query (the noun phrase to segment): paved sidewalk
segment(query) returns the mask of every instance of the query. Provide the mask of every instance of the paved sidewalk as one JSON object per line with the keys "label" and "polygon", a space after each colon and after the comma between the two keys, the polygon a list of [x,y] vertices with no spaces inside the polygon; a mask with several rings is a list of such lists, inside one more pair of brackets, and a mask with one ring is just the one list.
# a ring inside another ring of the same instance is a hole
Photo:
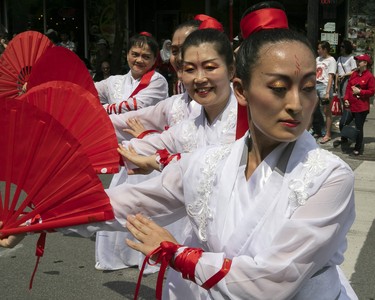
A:
{"label": "paved sidewalk", "polygon": [[[375,146],[375,107],[371,104],[371,109],[364,127],[364,154],[357,157],[351,157],[343,151],[340,146],[336,148],[333,145],[333,141],[340,138],[338,127],[333,126],[333,139],[329,142],[321,146],[339,156],[351,166],[355,174],[355,189],[356,219],[348,235],[348,249],[345,254],[345,261],[341,267],[351,283],[359,299],[371,300],[375,299],[375,278],[373,274],[375,269],[375,261],[373,257],[375,246]],[[339,120],[336,116],[334,123]]]}

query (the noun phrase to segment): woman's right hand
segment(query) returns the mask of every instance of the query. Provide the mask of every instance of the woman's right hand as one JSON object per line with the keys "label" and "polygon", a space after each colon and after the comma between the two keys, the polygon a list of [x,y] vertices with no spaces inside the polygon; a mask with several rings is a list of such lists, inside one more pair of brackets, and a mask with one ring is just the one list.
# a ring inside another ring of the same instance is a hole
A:
{"label": "woman's right hand", "polygon": [[127,160],[137,166],[139,167],[137,168],[129,170],[128,169],[128,173],[129,175],[140,174],[148,174],[152,172],[154,170],[159,170],[159,165],[156,161],[156,155],[146,156],[140,155],[136,152],[134,148],[130,146],[129,147],[128,149],[119,144],[118,152]]}
{"label": "woman's right hand", "polygon": [[344,106],[345,108],[349,108],[350,104],[348,100],[344,100]]}
{"label": "woman's right hand", "polygon": [[[14,247],[22,241],[25,236],[25,234],[13,235],[11,235],[3,239],[0,233],[0,247],[5,248],[12,248]],[[2,228],[3,222],[0,222],[0,228]]]}
{"label": "woman's right hand", "polygon": [[130,134],[134,137],[136,138],[142,133],[146,130],[142,123],[139,119],[135,118],[131,118],[133,119],[128,119],[126,122],[129,127],[130,128],[127,128],[123,129],[123,131]]}

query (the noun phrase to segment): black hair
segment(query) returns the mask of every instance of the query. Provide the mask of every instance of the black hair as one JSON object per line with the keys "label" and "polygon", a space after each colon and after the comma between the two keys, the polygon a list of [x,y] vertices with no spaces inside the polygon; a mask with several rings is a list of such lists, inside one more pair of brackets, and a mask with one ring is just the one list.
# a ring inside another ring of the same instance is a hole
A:
{"label": "black hair", "polygon": [[331,46],[329,42],[327,41],[321,41],[317,43],[319,44],[317,45],[320,45],[322,49],[328,50],[326,51],[329,53],[331,49]]}
{"label": "black hair", "polygon": [[159,46],[156,40],[151,36],[141,34],[137,34],[130,38],[128,48],[128,53],[132,47],[135,46],[142,48],[143,47],[146,45],[148,45],[155,58],[156,58],[159,52]]}
{"label": "black hair", "polygon": [[251,74],[253,69],[260,60],[261,52],[262,47],[267,44],[274,44],[282,42],[299,42],[306,46],[312,53],[313,57],[315,57],[315,52],[307,38],[302,34],[298,32],[288,29],[282,28],[272,29],[262,30],[254,33],[249,36],[242,44],[236,56],[236,76],[242,80],[244,86],[250,84],[251,78]]}
{"label": "black hair", "polygon": [[345,51],[345,54],[351,54],[353,51],[353,44],[348,40],[343,40],[341,44]]}
{"label": "black hair", "polygon": [[204,43],[210,43],[220,56],[224,58],[227,66],[234,65],[234,60],[233,53],[231,44],[228,38],[224,33],[219,31],[215,29],[208,28],[206,29],[197,30],[188,35],[181,48],[181,52],[182,60],[184,60],[184,56],[187,49],[192,46],[198,46]]}
{"label": "black hair", "polygon": [[285,9],[283,5],[279,2],[275,1],[264,1],[253,5],[246,10],[242,16],[243,19],[247,14],[248,14],[254,11],[266,8],[278,8],[284,11],[285,11]]}
{"label": "black hair", "polygon": [[174,32],[175,32],[180,29],[185,28],[185,27],[198,29],[201,23],[202,23],[201,21],[192,19],[193,20],[188,20],[180,24],[175,27]]}

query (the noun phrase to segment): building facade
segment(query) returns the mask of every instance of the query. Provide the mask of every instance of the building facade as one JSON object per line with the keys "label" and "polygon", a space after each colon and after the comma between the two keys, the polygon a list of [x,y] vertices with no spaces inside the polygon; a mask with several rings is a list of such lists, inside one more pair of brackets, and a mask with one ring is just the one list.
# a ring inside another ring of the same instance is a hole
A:
{"label": "building facade", "polygon": [[[199,13],[203,13],[213,16],[222,22],[229,37],[232,38],[238,34],[241,15],[247,8],[258,1],[242,0],[207,0],[203,1],[175,0],[153,0],[147,1],[125,0],[0,0],[0,23],[8,32],[9,36],[27,30],[33,30],[45,32],[49,29],[53,29],[59,33],[66,31],[77,45],[77,54],[90,60],[92,64],[96,64],[98,50],[98,41],[105,40],[112,55],[112,59],[115,64],[119,64],[119,58],[124,63],[127,42],[130,36],[141,31],[147,31],[153,34],[159,42],[166,38],[170,38],[175,26]],[[291,27],[306,33],[314,46],[318,40],[325,39],[333,43],[334,55],[337,51],[337,45],[342,39],[347,38],[351,39],[359,52],[367,52],[373,55],[374,47],[375,2],[366,0],[280,0],[286,9]]]}

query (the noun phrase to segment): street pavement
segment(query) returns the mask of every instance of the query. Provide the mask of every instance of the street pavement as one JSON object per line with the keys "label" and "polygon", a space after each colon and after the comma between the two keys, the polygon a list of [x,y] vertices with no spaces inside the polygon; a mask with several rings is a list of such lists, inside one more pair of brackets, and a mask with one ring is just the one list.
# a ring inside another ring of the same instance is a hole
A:
{"label": "street pavement", "polygon": [[[47,238],[44,256],[41,259],[34,279],[33,288],[29,290],[29,282],[36,262],[35,247],[38,235],[27,236],[15,249],[0,249],[0,299],[19,300],[27,299],[34,300],[54,299],[58,300],[73,299],[91,300],[100,299],[133,299],[134,292],[139,272],[137,268],[114,271],[97,271],[94,267],[94,258],[95,238],[83,238],[76,235],[64,236],[58,233],[47,234]],[[345,256],[346,260],[341,267],[350,281],[360,300],[370,300],[375,299],[375,261],[373,256],[375,247],[375,196],[375,112],[373,107],[365,125],[365,147],[364,154],[358,157],[349,157],[340,147],[334,148],[333,143],[334,139],[321,147],[336,154],[348,163],[355,173],[356,220],[348,235],[348,249]],[[139,299],[154,299],[157,274],[152,274],[143,278]],[[108,186],[110,175],[101,176],[104,185]],[[334,138],[339,138],[338,129],[334,128]]]}

